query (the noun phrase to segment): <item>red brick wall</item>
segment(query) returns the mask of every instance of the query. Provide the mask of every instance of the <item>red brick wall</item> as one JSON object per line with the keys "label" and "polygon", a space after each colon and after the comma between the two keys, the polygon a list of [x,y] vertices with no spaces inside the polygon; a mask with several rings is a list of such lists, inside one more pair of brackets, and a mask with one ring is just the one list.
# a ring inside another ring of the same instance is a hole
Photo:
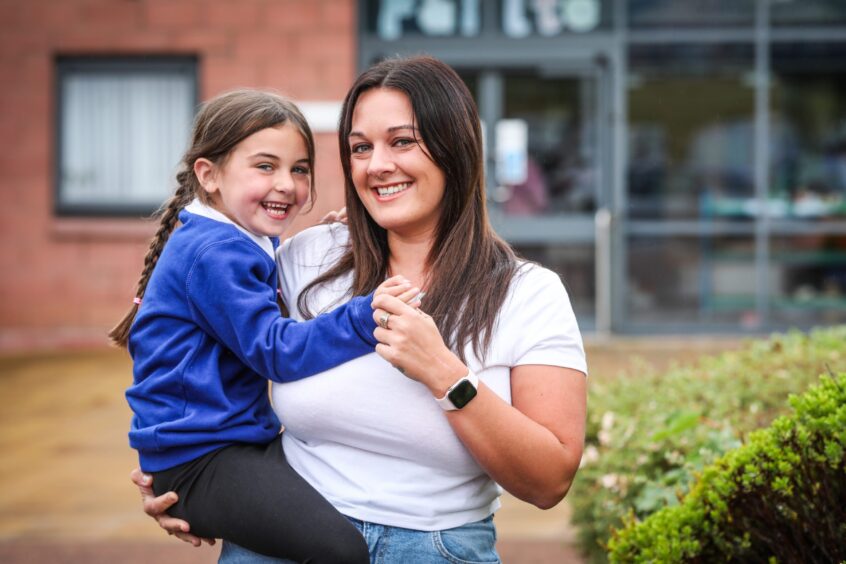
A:
{"label": "red brick wall", "polygon": [[[60,219],[53,216],[54,137],[56,133],[54,109],[55,56],[62,55],[192,54],[198,56],[201,99],[238,86],[272,87],[298,100],[341,100],[355,75],[355,1],[343,0],[0,0],[0,76],[4,78],[0,93],[0,189],[3,194],[0,219],[0,351],[105,343],[105,332],[129,307],[151,227],[137,220]],[[302,226],[342,203],[342,179],[334,134],[319,134],[317,141],[318,206],[297,224]]]}

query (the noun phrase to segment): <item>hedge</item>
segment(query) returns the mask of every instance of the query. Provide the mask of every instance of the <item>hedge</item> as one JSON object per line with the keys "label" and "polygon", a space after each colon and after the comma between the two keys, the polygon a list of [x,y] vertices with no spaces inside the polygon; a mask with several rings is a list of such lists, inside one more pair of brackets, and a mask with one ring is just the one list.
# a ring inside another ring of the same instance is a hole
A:
{"label": "hedge", "polygon": [[639,523],[632,519],[624,529],[616,533],[609,543],[611,562],[778,562],[829,563],[846,561],[846,372],[836,377],[822,377],[821,383],[800,397],[792,396],[790,402],[795,411],[792,415],[778,418],[769,428],[752,433],[745,445],[728,453],[706,469],[681,505],[661,510]]}
{"label": "hedge", "polygon": [[573,506],[573,522],[577,526],[582,547],[594,561],[606,561],[606,546],[612,530],[622,527],[627,517],[643,520],[662,508],[676,506],[690,488],[694,476],[727,452],[740,446],[748,433],[767,426],[778,416],[786,412],[788,395],[805,391],[821,372],[846,372],[846,330],[845,326],[813,331],[809,334],[793,332],[747,343],[739,350],[703,358],[691,365],[675,367],[661,374],[642,366],[637,373],[610,378],[606,375],[591,375],[586,446],[581,468],[568,497]]}

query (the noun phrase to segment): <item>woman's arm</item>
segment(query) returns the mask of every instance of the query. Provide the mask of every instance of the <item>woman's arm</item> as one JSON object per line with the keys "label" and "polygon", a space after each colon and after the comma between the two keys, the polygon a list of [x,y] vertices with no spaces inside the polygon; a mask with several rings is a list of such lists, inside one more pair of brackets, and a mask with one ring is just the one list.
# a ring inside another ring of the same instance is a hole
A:
{"label": "woman's arm", "polygon": [[488,474],[514,496],[544,509],[553,507],[564,498],[572,483],[581,459],[584,439],[586,404],[586,379],[584,374],[572,369],[538,365],[512,367],[511,374],[513,406],[509,405],[481,382],[477,396],[464,409],[446,413],[455,432]]}
{"label": "woman's arm", "polygon": [[[579,465],[583,448],[586,407],[586,378],[580,371],[561,367],[529,364],[511,368],[512,406],[481,382],[477,396],[462,409],[445,413],[456,434],[491,478],[516,497],[542,508],[550,508],[557,504],[568,491]],[[379,296],[374,301],[374,318],[378,320],[385,311],[391,313],[387,329],[377,328],[374,334],[379,342],[375,351],[412,378],[427,386],[434,397],[441,398],[450,386],[467,374],[468,368],[446,346],[432,318],[420,314],[389,296]]]}

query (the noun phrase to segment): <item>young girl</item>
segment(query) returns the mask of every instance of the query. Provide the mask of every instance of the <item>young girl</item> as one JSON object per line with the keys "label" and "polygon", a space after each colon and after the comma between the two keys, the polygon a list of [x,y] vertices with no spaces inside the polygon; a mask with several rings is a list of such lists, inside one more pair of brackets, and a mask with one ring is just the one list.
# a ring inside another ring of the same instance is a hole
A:
{"label": "young girl", "polygon": [[[138,451],[142,468],[154,474],[158,492],[177,491],[179,500],[172,513],[190,521],[194,533],[209,538],[222,537],[266,555],[309,562],[368,562],[366,543],[352,525],[288,466],[278,436],[280,424],[269,403],[267,379],[286,383],[321,372],[374,350],[372,296],[360,297],[312,321],[299,323],[281,316],[277,303],[277,273],[273,256],[277,241],[313,192],[314,141],[306,121],[294,105],[276,94],[244,89],[219,96],[204,105],[196,118],[191,146],[184,157],[176,191],[162,211],[160,226],[149,248],[132,309],[110,335],[114,342],[128,348],[134,362],[134,382],[126,394],[134,414],[129,444]],[[386,281],[378,290],[407,300],[417,292],[397,277]],[[171,236],[178,218],[182,225]]]}

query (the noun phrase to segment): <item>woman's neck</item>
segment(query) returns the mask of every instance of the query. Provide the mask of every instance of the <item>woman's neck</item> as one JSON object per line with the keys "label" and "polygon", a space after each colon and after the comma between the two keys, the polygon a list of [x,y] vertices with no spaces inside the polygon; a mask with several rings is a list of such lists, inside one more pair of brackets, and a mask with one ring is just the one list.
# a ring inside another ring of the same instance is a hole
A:
{"label": "woman's neck", "polygon": [[390,275],[403,275],[413,284],[424,290],[427,283],[428,270],[427,260],[433,241],[433,234],[429,233],[417,236],[407,237],[388,231],[389,262],[388,266]]}

